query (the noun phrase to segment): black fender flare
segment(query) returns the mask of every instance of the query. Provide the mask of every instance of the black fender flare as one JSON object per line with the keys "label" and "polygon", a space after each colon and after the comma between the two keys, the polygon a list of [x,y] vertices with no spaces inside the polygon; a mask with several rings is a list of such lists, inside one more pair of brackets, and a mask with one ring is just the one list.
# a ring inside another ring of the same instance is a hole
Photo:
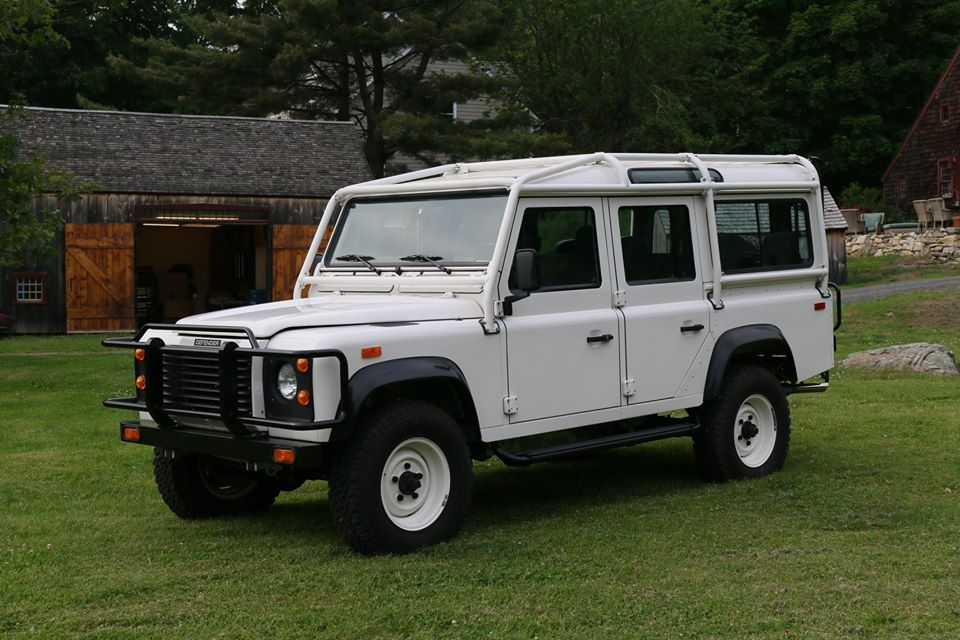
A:
{"label": "black fender flare", "polygon": [[744,326],[729,330],[721,335],[714,346],[706,378],[703,398],[704,402],[714,398],[718,395],[724,375],[730,362],[735,356],[755,354],[762,355],[772,354],[785,356],[789,359],[790,365],[795,370],[793,355],[789,345],[779,328],[769,324],[757,324]]}
{"label": "black fender flare", "polygon": [[340,440],[352,432],[355,422],[366,401],[380,389],[400,383],[439,381],[448,381],[458,395],[457,399],[468,419],[476,425],[477,419],[476,411],[471,393],[465,377],[459,367],[452,361],[446,358],[433,356],[423,356],[396,359],[369,365],[356,372],[348,381],[348,414],[351,419],[335,428],[331,440]]}

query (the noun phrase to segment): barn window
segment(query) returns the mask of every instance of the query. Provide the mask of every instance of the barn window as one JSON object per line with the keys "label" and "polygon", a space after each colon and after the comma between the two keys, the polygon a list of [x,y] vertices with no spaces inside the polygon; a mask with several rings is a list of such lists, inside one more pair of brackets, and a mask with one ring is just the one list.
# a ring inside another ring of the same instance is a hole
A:
{"label": "barn window", "polygon": [[941,123],[946,123],[950,121],[952,114],[951,106],[949,103],[945,103],[940,106],[940,115],[939,119]]}
{"label": "barn window", "polygon": [[938,180],[940,188],[940,193],[942,197],[952,197],[953,193],[955,168],[953,159],[942,159],[938,161]]}
{"label": "barn window", "polygon": [[43,304],[47,302],[46,293],[46,273],[40,272],[13,272],[13,278],[15,285],[15,304]]}

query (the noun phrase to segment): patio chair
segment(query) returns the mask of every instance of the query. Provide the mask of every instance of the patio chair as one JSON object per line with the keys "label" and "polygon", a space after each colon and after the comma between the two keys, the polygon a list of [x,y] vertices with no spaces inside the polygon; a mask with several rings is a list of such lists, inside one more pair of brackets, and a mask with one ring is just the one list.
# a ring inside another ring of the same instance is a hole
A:
{"label": "patio chair", "polygon": [[847,224],[847,233],[852,234],[861,234],[865,233],[865,227],[859,210],[853,208],[849,209],[839,209]]}
{"label": "patio chair", "polygon": [[931,212],[934,228],[936,228],[937,223],[940,223],[941,228],[944,228],[949,218],[943,197],[928,200],[927,202]]}
{"label": "patio chair", "polygon": [[878,233],[882,231],[882,225],[885,213],[880,212],[878,213],[863,213],[862,216],[865,228],[867,233]]}
{"label": "patio chair", "polygon": [[914,200],[913,205],[917,216],[918,224],[918,229],[926,230],[932,220],[932,217],[929,210],[927,200]]}

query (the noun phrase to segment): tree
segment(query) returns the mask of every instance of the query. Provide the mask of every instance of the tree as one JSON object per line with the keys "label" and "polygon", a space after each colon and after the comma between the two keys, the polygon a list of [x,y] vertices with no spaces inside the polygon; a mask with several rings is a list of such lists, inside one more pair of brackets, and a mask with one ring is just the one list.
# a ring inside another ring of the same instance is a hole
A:
{"label": "tree", "polygon": [[542,131],[564,137],[575,150],[663,151],[689,147],[704,147],[712,134],[714,123],[699,127],[697,99],[703,93],[697,84],[699,68],[712,42],[708,16],[693,0],[570,0],[560,3],[549,0],[520,0],[513,4],[511,25],[489,62],[498,64],[501,72],[515,80],[506,101],[533,113]]}
{"label": "tree", "polygon": [[[193,35],[178,26],[188,12],[207,10],[208,6],[234,5],[234,0],[209,0],[203,3],[184,0],[4,0],[0,3],[17,18],[0,27],[0,103],[11,103],[19,96],[27,103],[36,106],[76,108],[106,108],[151,111],[171,111],[177,106],[165,93],[152,86],[113,73],[105,61],[109,54],[121,55],[139,64],[146,64],[147,51],[136,42],[137,38],[160,38],[185,41]],[[5,32],[13,34],[3,38]]]}
{"label": "tree", "polygon": [[442,83],[462,99],[479,95],[491,85],[491,78],[428,78],[431,61],[463,59],[472,51],[481,50],[496,38],[500,11],[495,0],[263,0],[247,3],[233,15],[215,13],[185,21],[199,41],[186,47],[157,37],[145,42],[152,55],[145,66],[117,55],[109,60],[118,72],[174,91],[182,110],[222,114],[260,116],[282,112],[309,119],[355,120],[364,133],[366,158],[373,174],[380,177],[388,160],[399,150],[402,138],[390,121],[403,121],[405,128],[426,123],[410,116],[422,115],[426,99]]}
{"label": "tree", "polygon": [[63,221],[57,208],[34,207],[34,199],[44,194],[56,193],[61,204],[76,199],[80,191],[87,189],[89,185],[76,183],[72,174],[55,168],[48,168],[42,158],[20,159],[21,143],[17,135],[4,126],[3,120],[9,122],[22,116],[18,109],[10,108],[0,119],[0,267],[23,264],[29,256],[37,258],[50,254],[54,248],[54,241]]}

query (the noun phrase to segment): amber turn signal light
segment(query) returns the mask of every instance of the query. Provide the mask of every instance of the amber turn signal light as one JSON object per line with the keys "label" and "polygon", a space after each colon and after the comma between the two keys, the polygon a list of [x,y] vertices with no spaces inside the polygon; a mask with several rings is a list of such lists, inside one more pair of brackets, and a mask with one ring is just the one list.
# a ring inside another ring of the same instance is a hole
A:
{"label": "amber turn signal light", "polygon": [[132,442],[139,442],[140,438],[140,431],[138,427],[124,426],[122,429],[122,440]]}
{"label": "amber turn signal light", "polygon": [[295,452],[293,449],[283,448],[273,448],[273,461],[282,464],[293,464],[295,460]]}
{"label": "amber turn signal light", "polygon": [[145,357],[145,350],[141,348],[137,348],[134,352],[134,356],[137,361],[144,361]]}
{"label": "amber turn signal light", "polygon": [[146,377],[143,375],[138,375],[135,381],[135,385],[138,390],[144,390],[146,387]]}
{"label": "amber turn signal light", "polygon": [[297,401],[300,405],[305,406],[309,405],[311,400],[309,391],[305,389],[301,389],[297,394]]}
{"label": "amber turn signal light", "polygon": [[382,347],[378,345],[377,346],[365,347],[361,348],[361,355],[363,359],[378,357],[382,356]]}
{"label": "amber turn signal light", "polygon": [[305,358],[299,358],[296,362],[296,370],[301,373],[306,373],[309,371],[310,363],[309,359]]}

